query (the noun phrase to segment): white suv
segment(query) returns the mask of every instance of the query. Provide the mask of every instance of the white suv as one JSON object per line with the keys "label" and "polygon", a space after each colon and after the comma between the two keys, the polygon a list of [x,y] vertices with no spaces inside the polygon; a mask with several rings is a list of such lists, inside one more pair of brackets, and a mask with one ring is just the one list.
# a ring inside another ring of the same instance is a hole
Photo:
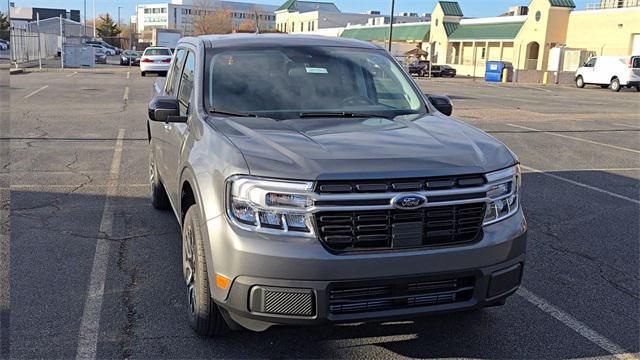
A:
{"label": "white suv", "polygon": [[588,84],[600,85],[603,89],[609,87],[612,91],[617,92],[623,87],[635,87],[637,91],[640,91],[640,56],[629,56],[625,57],[609,56],[597,56],[591,58],[581,67],[576,71],[575,77],[576,86],[582,88]]}

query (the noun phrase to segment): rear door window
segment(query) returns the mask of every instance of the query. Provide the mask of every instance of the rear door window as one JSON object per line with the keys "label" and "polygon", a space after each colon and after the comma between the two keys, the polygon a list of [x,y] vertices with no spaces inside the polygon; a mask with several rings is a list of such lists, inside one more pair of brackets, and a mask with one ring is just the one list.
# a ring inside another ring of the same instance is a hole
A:
{"label": "rear door window", "polygon": [[640,57],[632,57],[631,60],[631,67],[635,69],[640,69]]}

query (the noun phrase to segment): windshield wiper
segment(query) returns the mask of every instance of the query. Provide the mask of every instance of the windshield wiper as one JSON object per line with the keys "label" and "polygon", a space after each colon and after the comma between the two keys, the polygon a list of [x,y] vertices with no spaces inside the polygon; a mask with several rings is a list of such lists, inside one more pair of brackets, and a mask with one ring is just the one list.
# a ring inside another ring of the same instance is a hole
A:
{"label": "windshield wiper", "polygon": [[372,114],[353,112],[332,112],[328,111],[326,112],[303,112],[299,113],[300,118],[324,118],[328,117],[341,118],[383,118],[390,119],[394,117],[377,114]]}
{"label": "windshield wiper", "polygon": [[209,112],[211,114],[218,114],[231,116],[240,117],[258,117],[258,115],[252,113],[246,112],[238,112],[221,109],[210,109]]}

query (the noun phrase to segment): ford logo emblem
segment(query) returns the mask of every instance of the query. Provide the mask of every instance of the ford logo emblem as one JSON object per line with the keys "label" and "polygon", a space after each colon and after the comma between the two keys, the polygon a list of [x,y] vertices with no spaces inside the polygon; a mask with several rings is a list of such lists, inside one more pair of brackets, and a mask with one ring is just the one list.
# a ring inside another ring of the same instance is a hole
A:
{"label": "ford logo emblem", "polygon": [[409,210],[419,208],[423,206],[427,202],[427,198],[425,196],[418,194],[400,194],[391,199],[391,203],[395,208],[405,210]]}

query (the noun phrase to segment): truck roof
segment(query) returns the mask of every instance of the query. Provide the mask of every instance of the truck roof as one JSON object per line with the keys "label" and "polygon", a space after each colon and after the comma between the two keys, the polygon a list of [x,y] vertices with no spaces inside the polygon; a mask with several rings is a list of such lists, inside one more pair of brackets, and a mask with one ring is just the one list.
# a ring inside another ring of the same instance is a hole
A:
{"label": "truck roof", "polygon": [[[243,33],[241,34],[215,35],[206,35],[197,37],[196,39],[202,41],[206,48],[223,48],[227,47],[276,46],[323,46],[344,47],[370,49],[381,49],[377,45],[354,39],[336,38],[314,35],[299,35],[277,34],[251,34]],[[180,42],[191,42],[195,38],[183,38]]]}

